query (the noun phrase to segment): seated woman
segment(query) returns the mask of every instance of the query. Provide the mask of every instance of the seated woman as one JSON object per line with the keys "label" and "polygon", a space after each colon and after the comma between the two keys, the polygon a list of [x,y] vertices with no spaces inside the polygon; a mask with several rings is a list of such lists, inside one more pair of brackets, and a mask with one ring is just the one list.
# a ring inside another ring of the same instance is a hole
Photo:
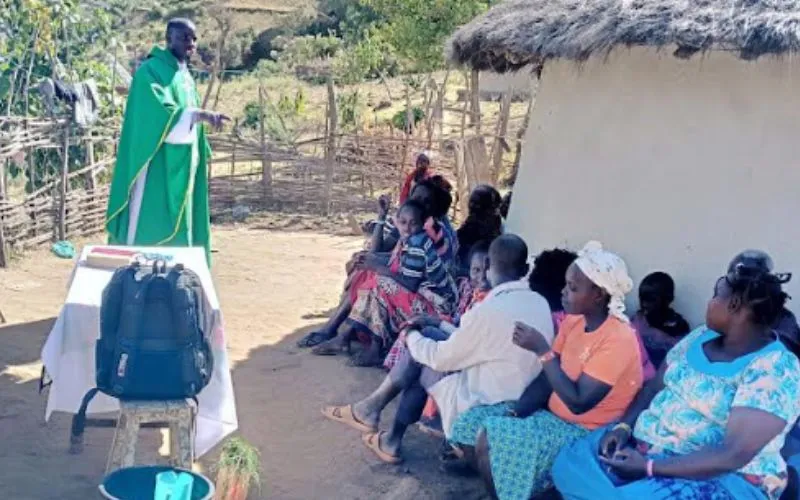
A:
{"label": "seated woman", "polygon": [[312,352],[317,355],[336,355],[349,347],[349,342],[355,332],[366,334],[370,345],[351,363],[356,366],[376,366],[381,364],[384,354],[400,332],[401,326],[414,316],[420,314],[439,316],[452,314],[457,294],[454,281],[445,268],[423,226],[427,217],[424,207],[416,201],[407,201],[398,212],[397,225],[401,238],[387,264],[369,254],[357,265],[360,270],[368,271],[352,287],[353,302],[348,316],[349,328],[332,339],[316,347]]}
{"label": "seated woman", "polygon": [[[531,290],[523,280],[528,270],[526,244],[517,236],[508,234],[495,239],[490,248],[489,280],[493,286],[492,290],[479,306],[466,313],[457,329],[438,321],[434,324],[424,318],[414,322],[417,329],[408,334],[407,340],[408,350],[398,361],[376,391],[363,400],[351,405],[325,408],[322,413],[328,418],[364,432],[363,442],[382,460],[389,463],[399,463],[401,442],[407,428],[419,419],[428,394],[433,397],[440,411],[445,432],[449,435],[453,420],[462,412],[480,404],[492,404],[511,399],[516,399],[542,368],[535,355],[515,345],[510,337],[516,322],[524,321],[542,332],[539,336],[545,342],[552,339],[552,319],[546,300]],[[390,432],[377,432],[380,416],[388,404],[399,395],[401,400]]]}
{"label": "seated woman", "polygon": [[468,257],[473,245],[480,241],[492,241],[502,233],[502,221],[499,211],[502,200],[498,191],[489,185],[478,185],[470,195],[468,206],[469,211],[466,219],[457,232],[457,238],[459,242],[459,248],[457,259],[460,272],[466,273],[469,263]]}
{"label": "seated woman", "polygon": [[634,328],[638,333],[646,351],[646,355],[652,364],[646,371],[652,370],[652,374],[645,372],[645,381],[649,380],[655,376],[655,368],[661,365],[668,351],[690,331],[689,326],[685,319],[672,308],[675,294],[675,284],[671,276],[662,272],[655,272],[645,277],[642,281],[639,288],[639,310],[631,321]]}
{"label": "seated woman", "polygon": [[[447,323],[452,324],[455,329],[460,323],[460,318],[475,305],[488,295],[490,288],[487,278],[489,242],[478,242],[473,248],[471,256],[470,276],[459,278],[457,284],[459,301],[454,314]],[[405,326],[384,360],[384,368],[390,370],[401,355],[405,350],[405,334],[409,329]],[[432,317],[426,319],[437,324],[446,319],[441,317]]]}
{"label": "seated woman", "polygon": [[617,425],[609,430],[601,430],[562,451],[555,464],[553,475],[558,490],[568,499],[616,498],[778,499],[786,485],[787,469],[780,453],[787,432],[800,415],[800,363],[778,340],[771,327],[788,297],[781,288],[790,276],[773,274],[763,267],[739,263],[717,282],[706,312],[706,325],[695,330],[670,351],[656,378],[645,387]]}
{"label": "seated woman", "polygon": [[[369,274],[362,264],[367,257],[374,264],[388,265],[393,251],[397,249],[400,238],[399,231],[388,218],[389,206],[389,197],[382,196],[379,200],[379,210],[377,222],[372,229],[372,237],[368,245],[369,251],[358,252],[345,267],[348,275],[341,301],[335,312],[322,328],[310,333],[298,342],[298,347],[305,348],[313,347],[334,338],[351,313],[352,306],[356,299],[356,293],[362,281],[368,278]],[[447,218],[447,214],[452,203],[452,198],[443,183],[433,178],[415,185],[409,199],[421,203],[431,216],[425,221],[425,231],[433,242],[437,253],[447,269],[454,265],[454,253],[457,249],[457,243],[453,229]]]}
{"label": "seated woman", "polygon": [[563,296],[564,307],[569,316],[564,320],[552,348],[535,328],[519,323],[514,333],[514,343],[538,355],[544,371],[526,391],[523,404],[503,405],[476,408],[460,416],[453,427],[452,440],[462,446],[475,446],[476,464],[491,492],[502,500],[526,500],[551,488],[550,470],[558,452],[561,448],[614,421],[622,415],[641,387],[642,371],[636,337],[624,313],[624,298],[633,286],[624,262],[616,255],[606,251],[594,241],[581,251],[577,260],[568,268]]}
{"label": "seated woman", "polygon": [[[800,327],[793,313],[783,306],[771,328],[777,333],[779,338],[786,346],[791,351],[800,358]],[[764,251],[750,249],[739,253],[733,258],[728,267],[728,272],[732,272],[738,264],[743,264],[748,267],[759,267],[770,272],[774,271],[774,264],[772,258]]]}
{"label": "seated woman", "polygon": [[552,312],[555,330],[558,331],[561,323],[566,316],[562,302],[562,292],[566,284],[566,274],[569,267],[577,258],[577,254],[565,249],[546,250],[535,258],[533,269],[529,277],[529,283],[532,290],[541,294],[547,300]]}

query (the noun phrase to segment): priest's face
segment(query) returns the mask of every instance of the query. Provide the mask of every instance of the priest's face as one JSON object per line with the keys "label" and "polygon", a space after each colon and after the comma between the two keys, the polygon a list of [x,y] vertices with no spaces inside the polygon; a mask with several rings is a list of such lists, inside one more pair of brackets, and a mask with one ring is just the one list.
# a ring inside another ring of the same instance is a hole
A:
{"label": "priest's face", "polygon": [[178,60],[184,62],[188,61],[195,52],[197,39],[195,27],[189,24],[180,24],[169,30],[167,38],[167,47]]}

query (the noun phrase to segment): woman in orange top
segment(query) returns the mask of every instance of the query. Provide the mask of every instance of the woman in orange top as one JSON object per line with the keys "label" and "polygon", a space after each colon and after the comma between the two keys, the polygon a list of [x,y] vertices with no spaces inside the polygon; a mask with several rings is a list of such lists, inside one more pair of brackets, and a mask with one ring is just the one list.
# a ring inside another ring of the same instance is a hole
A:
{"label": "woman in orange top", "polygon": [[637,339],[624,313],[624,297],[633,287],[623,260],[615,254],[605,251],[596,241],[588,244],[568,270],[562,300],[567,315],[551,348],[540,333],[527,325],[519,324],[513,334],[517,345],[538,355],[543,367],[542,373],[527,390],[522,403],[474,409],[458,418],[453,428],[453,440],[464,445],[475,446],[476,464],[491,491],[501,500],[526,500],[552,487],[550,471],[560,448],[621,417],[641,387],[643,378]]}

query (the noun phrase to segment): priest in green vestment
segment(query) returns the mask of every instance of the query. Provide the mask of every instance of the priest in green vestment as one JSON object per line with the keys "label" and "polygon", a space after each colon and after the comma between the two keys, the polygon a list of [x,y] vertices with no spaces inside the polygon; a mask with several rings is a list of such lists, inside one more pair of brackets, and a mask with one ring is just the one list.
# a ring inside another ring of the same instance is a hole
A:
{"label": "priest in green vestment", "polygon": [[199,109],[199,95],[187,64],[196,46],[196,29],[189,20],[175,19],[167,23],[167,49],[153,48],[148,57],[135,72],[128,97],[110,193],[106,224],[110,244],[136,246],[203,246],[210,264],[210,232],[208,178],[208,160],[211,152],[202,122],[219,129],[228,117]]}

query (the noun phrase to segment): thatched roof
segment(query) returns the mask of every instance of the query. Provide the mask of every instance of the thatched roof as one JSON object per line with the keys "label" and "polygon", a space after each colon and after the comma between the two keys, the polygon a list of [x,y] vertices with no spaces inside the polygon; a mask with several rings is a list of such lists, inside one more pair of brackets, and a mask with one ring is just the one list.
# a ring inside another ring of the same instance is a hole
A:
{"label": "thatched roof", "polygon": [[506,0],[458,30],[449,41],[446,48],[449,61],[482,70],[489,69],[500,72],[515,70],[530,64],[537,65],[550,58],[581,60],[598,53],[606,53],[617,46],[678,46],[678,56],[687,56],[697,51],[714,50],[734,51],[749,59],[765,54],[775,54],[800,50],[800,0]]}

